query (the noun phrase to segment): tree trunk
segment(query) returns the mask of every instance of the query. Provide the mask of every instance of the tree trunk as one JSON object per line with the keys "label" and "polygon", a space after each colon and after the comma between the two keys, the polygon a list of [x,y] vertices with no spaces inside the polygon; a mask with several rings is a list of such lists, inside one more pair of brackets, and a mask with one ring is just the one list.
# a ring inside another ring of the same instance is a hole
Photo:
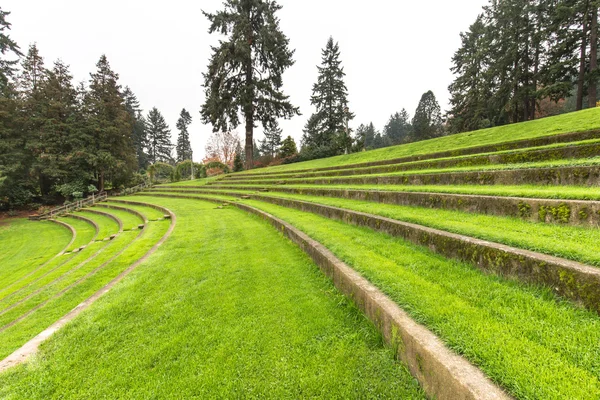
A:
{"label": "tree trunk", "polygon": [[98,185],[99,186],[98,190],[100,193],[104,191],[104,173],[102,170],[99,174]]}
{"label": "tree trunk", "polygon": [[584,91],[586,59],[587,39],[587,31],[588,17],[589,1],[586,1],[586,7],[583,18],[583,25],[581,42],[580,61],[578,83],[576,110],[583,110],[583,103]]}
{"label": "tree trunk", "polygon": [[588,103],[590,108],[596,107],[597,100],[598,71],[596,71],[598,66],[597,62],[598,42],[598,9],[597,5],[594,5],[592,10],[590,27],[591,31],[590,36],[590,73],[592,74],[590,79],[588,93]]}
{"label": "tree trunk", "polygon": [[[246,160],[246,169],[251,169],[253,166],[253,159],[254,153],[253,142],[254,114],[253,64],[252,53],[253,34],[252,30],[247,31],[248,36],[249,52],[246,66],[246,81],[245,83],[250,95],[244,100],[250,103],[244,106],[244,114],[246,125],[246,140],[245,144]],[[249,12],[248,19],[250,22],[251,16]]]}

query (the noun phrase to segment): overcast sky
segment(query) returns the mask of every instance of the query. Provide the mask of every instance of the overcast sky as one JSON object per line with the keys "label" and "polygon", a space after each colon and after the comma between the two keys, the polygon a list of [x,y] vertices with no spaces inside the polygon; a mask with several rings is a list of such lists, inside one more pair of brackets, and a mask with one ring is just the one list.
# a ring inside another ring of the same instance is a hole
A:
{"label": "overcast sky", "polygon": [[[289,38],[294,49],[296,64],[287,71],[284,77],[284,89],[304,115],[281,123],[285,136],[290,135],[299,143],[306,120],[313,111],[309,100],[317,74],[316,65],[320,64],[321,51],[330,35],[339,43],[349,94],[350,108],[357,116],[350,126],[371,122],[380,130],[393,112],[406,108],[412,116],[422,94],[429,89],[434,92],[443,109],[447,108],[449,95],[447,89],[452,80],[451,57],[460,44],[459,33],[468,29],[488,0],[424,0],[418,1],[390,0],[351,1],[333,0],[279,0],[283,7],[279,14],[282,29]],[[120,74],[121,84],[130,86],[146,111],[155,106],[163,113],[172,130],[172,141],[176,141],[175,123],[182,108],[186,108],[192,115],[191,137],[195,160],[200,161],[204,154],[204,143],[213,130],[199,122],[199,110],[204,98],[202,76],[210,56],[210,46],[218,39],[208,34],[208,23],[200,11],[214,12],[221,8],[222,0],[183,1],[127,0],[94,2],[78,0],[2,0],[3,10],[12,12],[8,20],[13,24],[11,35],[25,52],[30,43],[36,42],[48,66],[58,57],[69,64],[76,81],[88,80],[100,55],[106,54],[114,70]],[[238,130],[241,137],[244,129],[241,125]],[[257,138],[263,137],[259,128]]]}

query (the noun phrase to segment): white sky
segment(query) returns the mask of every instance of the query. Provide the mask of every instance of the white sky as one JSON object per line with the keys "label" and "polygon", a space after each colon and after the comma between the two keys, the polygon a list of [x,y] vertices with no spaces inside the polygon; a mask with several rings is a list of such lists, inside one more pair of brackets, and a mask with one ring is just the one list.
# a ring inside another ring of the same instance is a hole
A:
{"label": "white sky", "polygon": [[[448,97],[447,87],[452,82],[451,57],[460,44],[459,33],[468,29],[488,0],[425,0],[417,1],[395,0],[346,1],[338,0],[279,0],[284,7],[279,13],[282,29],[289,38],[294,49],[296,64],[284,75],[284,90],[303,115],[281,123],[285,136],[291,135],[299,142],[305,122],[313,110],[309,101],[317,74],[316,65],[320,64],[321,51],[330,35],[340,44],[342,62],[345,69],[351,110],[357,114],[351,126],[372,122],[381,130],[391,114],[405,107],[412,116],[422,94],[428,90],[433,90],[443,109],[447,109]],[[172,130],[172,141],[176,141],[175,123],[182,108],[186,108],[192,115],[191,137],[195,160],[200,161],[204,154],[204,143],[213,130],[199,122],[199,110],[204,98],[202,78],[210,56],[210,45],[218,39],[208,34],[208,23],[200,10],[213,12],[221,8],[222,0],[183,1],[104,0],[100,2],[76,0],[2,0],[3,10],[12,12],[8,20],[13,24],[11,34],[25,53],[29,44],[36,42],[48,67],[57,57],[69,64],[76,81],[87,80],[101,54],[106,54],[113,69],[120,74],[121,84],[130,86],[140,101],[145,113],[155,106],[163,113]],[[238,129],[241,137],[244,129],[241,125]],[[255,136],[262,138],[261,128]]]}

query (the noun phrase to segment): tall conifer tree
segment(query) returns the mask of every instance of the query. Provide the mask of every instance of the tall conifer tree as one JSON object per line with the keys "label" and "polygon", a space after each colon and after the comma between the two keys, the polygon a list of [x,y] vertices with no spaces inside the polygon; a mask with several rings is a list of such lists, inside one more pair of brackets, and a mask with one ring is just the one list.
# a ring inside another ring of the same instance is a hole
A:
{"label": "tall conifer tree", "polygon": [[259,143],[260,150],[263,155],[267,155],[274,158],[277,154],[281,145],[282,135],[282,131],[277,122],[273,127],[268,129],[264,131],[265,139],[261,140]]}
{"label": "tall conifer tree", "polygon": [[89,89],[86,95],[85,104],[87,115],[87,125],[92,139],[90,144],[92,156],[91,161],[95,169],[98,190],[104,190],[106,180],[110,179],[113,186],[117,186],[127,181],[136,167],[136,156],[131,133],[133,128],[129,112],[126,107],[119,83],[119,76],[111,68],[106,56],[102,55],[96,65],[97,71],[91,74]]}
{"label": "tall conifer tree", "polygon": [[427,91],[422,97],[415,112],[415,114],[412,122],[414,139],[418,141],[437,137],[443,135],[443,130],[440,106],[435,97],[432,91]]}
{"label": "tall conifer tree", "polygon": [[177,161],[180,162],[188,160],[192,160],[193,153],[190,141],[188,128],[192,121],[192,118],[189,112],[185,108],[180,112],[180,117],[177,122],[176,127],[179,132],[178,136],[176,149],[177,157]]}
{"label": "tall conifer tree", "polygon": [[210,22],[209,33],[218,33],[227,37],[217,46],[212,48],[213,54],[204,77],[206,100],[201,109],[202,121],[212,124],[214,132],[231,130],[240,125],[240,113],[245,123],[245,145],[246,167],[251,168],[253,164],[254,144],[253,132],[256,122],[260,122],[265,129],[272,128],[277,118],[290,118],[299,114],[299,110],[291,104],[282,90],[282,76],[284,71],[294,64],[293,51],[289,47],[289,41],[280,28],[276,14],[281,8],[276,1],[264,0],[225,0],[223,10],[214,14],[204,13]]}
{"label": "tall conifer tree", "polygon": [[146,148],[148,147],[148,143],[146,131],[146,122],[142,114],[142,110],[139,102],[136,96],[128,86],[123,90],[123,95],[126,109],[129,113],[132,124],[132,130],[131,135],[134,148],[136,153],[138,168],[140,169],[144,169],[148,167],[148,155],[146,152]]}
{"label": "tall conifer tree", "polygon": [[150,110],[146,119],[147,123],[147,134],[149,146],[149,153],[150,161],[153,165],[158,162],[169,163],[173,162],[172,152],[173,146],[171,142],[171,132],[164,118],[158,109],[155,107]]}
{"label": "tall conifer tree", "polygon": [[317,67],[319,73],[317,82],[313,85],[313,93],[311,97],[311,104],[316,107],[316,112],[310,117],[306,125],[302,141],[303,151],[318,153],[318,157],[323,157],[341,154],[350,147],[352,142],[348,143],[349,135],[346,131],[347,121],[354,119],[354,114],[347,110],[348,104],[348,91],[344,81],[345,73],[341,65],[339,45],[331,36],[322,52],[322,65]]}

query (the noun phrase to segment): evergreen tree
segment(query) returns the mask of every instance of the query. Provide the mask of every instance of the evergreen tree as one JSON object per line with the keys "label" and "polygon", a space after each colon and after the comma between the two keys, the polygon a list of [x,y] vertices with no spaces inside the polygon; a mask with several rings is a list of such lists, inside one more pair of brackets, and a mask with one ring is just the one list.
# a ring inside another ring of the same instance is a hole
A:
{"label": "evergreen tree", "polygon": [[176,150],[177,156],[177,161],[180,162],[187,160],[192,160],[193,153],[189,137],[189,133],[188,128],[191,123],[192,118],[188,111],[184,108],[180,113],[180,117],[177,122],[176,127],[179,131],[177,142]]}
{"label": "evergreen tree", "polygon": [[288,97],[282,91],[282,73],[293,64],[293,51],[289,49],[289,39],[280,31],[279,20],[275,14],[282,8],[275,1],[263,0],[225,0],[223,10],[215,14],[203,13],[211,23],[209,33],[218,33],[228,38],[212,49],[213,53],[207,71],[204,75],[204,85],[206,93],[206,100],[201,110],[203,122],[212,124],[214,131],[226,131],[236,128],[240,123],[239,113],[242,113],[245,124],[246,138],[245,143],[246,165],[249,169],[253,165],[254,139],[253,135],[255,122],[261,122],[265,129],[272,128],[278,118],[290,118],[299,114],[299,110],[288,101]]}
{"label": "evergreen tree", "polygon": [[10,15],[10,12],[3,11],[0,6],[0,92],[8,85],[9,78],[12,77],[15,71],[15,66],[18,62],[18,60],[9,59],[5,57],[11,53],[15,56],[21,56],[20,48],[10,37],[6,32],[11,29],[11,25],[5,18]]}
{"label": "evergreen tree", "polygon": [[164,118],[157,108],[155,107],[150,110],[146,119],[147,123],[147,133],[149,145],[149,156],[151,164],[156,164],[157,162],[170,163],[173,161],[172,155],[171,132]]}
{"label": "evergreen tree", "polygon": [[461,33],[462,46],[454,55],[452,60],[453,64],[452,72],[458,76],[449,87],[451,95],[450,103],[452,107],[449,112],[451,132],[456,133],[489,127],[491,123],[488,113],[488,100],[491,96],[491,89],[488,80],[489,59],[490,35],[483,20],[484,16],[480,15],[467,33]]}
{"label": "evergreen tree", "polygon": [[68,197],[75,191],[86,192],[92,178],[87,157],[86,147],[89,140],[88,132],[83,128],[82,119],[77,97],[78,93],[73,84],[73,78],[67,65],[58,59],[47,74],[47,78],[40,88],[42,101],[41,108],[41,114],[42,124],[39,132],[40,144],[39,152],[34,163],[34,169],[37,173],[42,195],[46,195],[58,193]]}
{"label": "evergreen tree", "polygon": [[263,155],[267,155],[274,158],[277,154],[281,145],[282,135],[282,130],[276,122],[273,127],[264,131],[265,139],[260,141],[260,151]]}
{"label": "evergreen tree", "polygon": [[102,55],[96,65],[97,71],[91,74],[89,89],[86,94],[85,105],[87,116],[86,124],[90,132],[91,140],[90,147],[92,156],[90,160],[95,170],[95,176],[99,192],[105,189],[105,180],[110,179],[113,187],[121,185],[128,181],[136,167],[136,154],[132,139],[132,122],[128,111],[125,105],[120,85],[118,84],[119,76],[111,69],[106,56]]}
{"label": "evergreen tree", "polygon": [[316,111],[307,122],[302,140],[303,151],[316,154],[322,157],[340,154],[349,148],[349,132],[347,132],[347,121],[354,119],[354,114],[348,110],[348,92],[344,80],[345,74],[340,59],[339,45],[330,37],[325,47],[322,51],[322,65],[317,67],[319,74],[317,82],[313,87],[313,92],[310,103],[315,106]]}
{"label": "evergreen tree", "polygon": [[146,129],[146,121],[142,114],[142,110],[139,102],[136,96],[128,86],[126,86],[123,92],[124,99],[126,108],[129,113],[132,125],[132,131],[131,136],[136,155],[137,161],[138,169],[146,169],[149,164],[149,157],[145,150],[148,148],[148,143]]}
{"label": "evergreen tree", "polygon": [[236,153],[234,160],[233,172],[240,172],[244,170],[244,167],[241,155],[241,153]]}
{"label": "evergreen tree", "polygon": [[296,144],[294,140],[291,136],[288,136],[287,138],[282,141],[281,146],[279,152],[279,156],[282,158],[287,158],[295,155],[298,153]]}
{"label": "evergreen tree", "polygon": [[408,112],[402,108],[401,112],[393,114],[384,128],[383,135],[388,145],[397,145],[409,141],[412,134],[412,128]]}
{"label": "evergreen tree", "polygon": [[415,112],[415,115],[412,122],[414,139],[417,141],[434,138],[442,135],[443,131],[440,107],[432,91],[424,93]]}

